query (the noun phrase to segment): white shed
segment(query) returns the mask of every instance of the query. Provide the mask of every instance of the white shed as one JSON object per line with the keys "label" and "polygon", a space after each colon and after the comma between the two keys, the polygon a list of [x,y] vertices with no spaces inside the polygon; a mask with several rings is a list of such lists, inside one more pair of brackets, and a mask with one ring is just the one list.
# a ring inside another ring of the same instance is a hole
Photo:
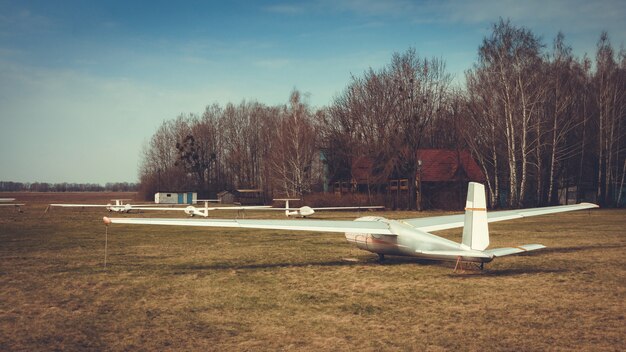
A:
{"label": "white shed", "polygon": [[197,192],[159,192],[155,194],[155,204],[197,204]]}

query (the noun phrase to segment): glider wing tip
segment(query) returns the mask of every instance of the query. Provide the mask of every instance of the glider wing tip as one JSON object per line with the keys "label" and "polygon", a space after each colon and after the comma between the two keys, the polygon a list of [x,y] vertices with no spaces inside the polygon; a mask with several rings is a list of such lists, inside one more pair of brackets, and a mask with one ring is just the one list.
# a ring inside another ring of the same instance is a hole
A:
{"label": "glider wing tip", "polygon": [[583,202],[582,204],[589,206],[593,208],[599,208],[599,205],[594,203]]}

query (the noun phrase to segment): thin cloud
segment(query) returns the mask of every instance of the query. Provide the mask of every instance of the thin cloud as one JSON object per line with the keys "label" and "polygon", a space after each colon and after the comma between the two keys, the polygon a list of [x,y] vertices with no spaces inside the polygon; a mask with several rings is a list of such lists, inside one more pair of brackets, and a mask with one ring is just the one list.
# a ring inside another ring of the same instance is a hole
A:
{"label": "thin cloud", "polygon": [[297,5],[289,4],[281,4],[264,7],[266,11],[274,13],[294,15],[306,13],[325,14],[331,13],[334,14],[354,14],[364,16],[382,17],[389,16],[404,16],[408,13],[413,13],[423,6],[415,1],[405,0],[387,0],[383,1],[377,0],[314,0],[316,1],[302,2]]}
{"label": "thin cloud", "polygon": [[483,0],[465,1],[451,0],[429,1],[392,0],[388,1],[366,0],[320,0],[316,2],[317,7],[333,13],[349,13],[359,16],[376,17],[380,19],[394,20],[400,17],[407,19],[416,24],[427,24],[431,23],[476,25],[493,23],[500,18],[509,18],[519,24],[532,27],[538,25],[566,28],[578,32],[594,30],[599,32],[605,29],[623,38],[625,34],[626,22],[626,1],[620,0],[599,0],[595,1],[581,0],[529,0],[525,1],[513,0]]}
{"label": "thin cloud", "polygon": [[373,16],[401,16],[418,11],[422,4],[407,0],[389,0],[385,1],[371,0],[347,0],[331,1],[323,0],[320,2],[337,11],[348,12],[362,15]]}
{"label": "thin cloud", "polygon": [[274,5],[265,7],[265,11],[272,13],[291,15],[295,15],[304,13],[305,11],[304,7],[302,6],[295,5],[291,4],[280,4],[278,5]]}
{"label": "thin cloud", "polygon": [[254,61],[254,65],[260,67],[270,69],[281,69],[286,67],[292,64],[292,61],[288,59],[267,59],[263,60],[259,60],[255,62]]}
{"label": "thin cloud", "polygon": [[602,0],[591,2],[583,0],[559,0],[547,1],[531,0],[527,1],[503,0],[499,1],[483,0],[468,2],[459,2],[451,0],[434,3],[434,9],[449,20],[457,22],[474,23],[493,21],[499,17],[507,17],[519,21],[531,23],[550,21],[564,22],[576,25],[596,24],[607,24],[602,21],[620,21],[626,14],[626,2],[619,0]]}
{"label": "thin cloud", "polygon": [[48,31],[55,27],[54,22],[48,17],[35,13],[31,10],[25,8],[9,9],[5,8],[0,15],[0,33],[4,36],[10,36],[11,34],[28,32],[33,33]]}

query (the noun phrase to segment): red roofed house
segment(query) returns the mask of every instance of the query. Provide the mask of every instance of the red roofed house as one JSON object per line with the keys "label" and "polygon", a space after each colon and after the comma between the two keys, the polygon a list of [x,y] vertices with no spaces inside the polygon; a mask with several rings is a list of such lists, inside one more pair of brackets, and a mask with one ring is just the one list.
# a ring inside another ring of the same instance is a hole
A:
{"label": "red roofed house", "polygon": [[[468,182],[472,181],[484,183],[486,177],[468,150],[422,149],[417,152],[417,160],[421,161],[416,178],[418,185],[423,191],[422,204],[424,208],[449,209],[463,209]],[[408,178],[395,177],[388,179],[381,179],[373,173],[374,162],[366,157],[359,157],[352,164],[352,176],[351,180],[338,181],[334,183],[335,193],[358,192],[365,192],[374,189],[386,192],[388,206],[392,208],[406,208],[408,200]]]}
{"label": "red roofed house", "polygon": [[424,204],[424,208],[451,209],[462,209],[464,206],[468,183],[471,181],[483,183],[486,181],[485,175],[471,155],[470,151],[464,150],[423,149],[418,151],[417,156],[418,160],[421,160],[421,170],[418,172],[417,179],[421,181],[421,186],[423,190]]}
{"label": "red roofed house", "polygon": [[417,151],[417,159],[422,161],[421,176],[422,182],[437,182],[468,181],[485,182],[485,177],[482,171],[471,155],[469,151],[465,150],[457,151],[453,150],[433,149],[425,149]]}

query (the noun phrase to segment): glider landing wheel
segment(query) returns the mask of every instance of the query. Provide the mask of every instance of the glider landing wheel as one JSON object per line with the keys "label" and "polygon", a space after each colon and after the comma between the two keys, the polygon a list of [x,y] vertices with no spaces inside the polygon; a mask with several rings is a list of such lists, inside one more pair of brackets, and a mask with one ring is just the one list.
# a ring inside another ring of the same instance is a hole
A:
{"label": "glider landing wheel", "polygon": [[385,258],[384,254],[379,253],[378,255],[379,259],[378,257],[379,262],[383,263],[381,262],[383,262]]}

